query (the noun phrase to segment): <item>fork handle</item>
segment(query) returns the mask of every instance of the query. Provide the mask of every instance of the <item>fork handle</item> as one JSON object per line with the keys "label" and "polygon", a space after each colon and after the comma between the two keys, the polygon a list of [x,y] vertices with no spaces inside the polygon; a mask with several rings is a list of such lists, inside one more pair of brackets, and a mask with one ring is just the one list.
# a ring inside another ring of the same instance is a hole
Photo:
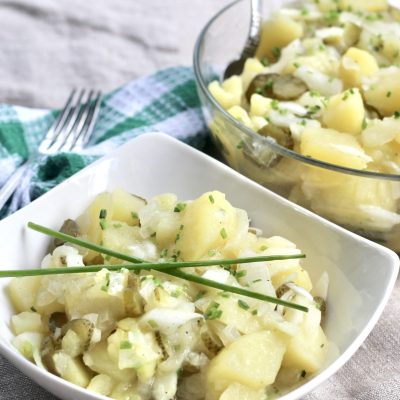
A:
{"label": "fork handle", "polygon": [[261,36],[262,12],[262,0],[250,0],[251,8],[251,14],[250,29],[248,35],[248,37],[241,55],[241,58],[245,58],[254,57],[255,52],[260,42]]}
{"label": "fork handle", "polygon": [[13,194],[18,186],[27,170],[28,170],[29,162],[26,162],[17,169],[0,189],[0,209],[2,209],[8,200]]}

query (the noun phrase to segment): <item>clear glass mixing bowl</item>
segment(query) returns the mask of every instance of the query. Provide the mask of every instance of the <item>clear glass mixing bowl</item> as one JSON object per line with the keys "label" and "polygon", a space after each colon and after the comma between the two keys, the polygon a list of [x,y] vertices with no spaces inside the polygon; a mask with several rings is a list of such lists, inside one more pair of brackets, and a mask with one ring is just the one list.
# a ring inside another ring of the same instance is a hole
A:
{"label": "clear glass mixing bowl", "polygon": [[[198,38],[194,52],[194,67],[198,91],[203,107],[203,112],[211,132],[213,140],[224,160],[236,170],[277,193],[302,206],[350,230],[400,252],[400,175],[386,174],[351,169],[319,161],[299,154],[283,147],[249,129],[224,110],[216,101],[208,90],[208,84],[215,79],[221,80],[224,70],[230,61],[237,59],[242,49],[248,32],[250,17],[249,2],[245,0],[237,0],[223,9],[208,22]],[[293,3],[289,1],[273,1],[264,1],[265,16],[284,4]]]}

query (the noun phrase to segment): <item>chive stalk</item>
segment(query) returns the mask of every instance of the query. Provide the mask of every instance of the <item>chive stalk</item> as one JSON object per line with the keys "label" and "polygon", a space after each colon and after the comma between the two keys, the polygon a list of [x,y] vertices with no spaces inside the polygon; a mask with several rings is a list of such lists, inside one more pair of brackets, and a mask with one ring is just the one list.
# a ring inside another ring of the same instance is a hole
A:
{"label": "chive stalk", "polygon": [[33,275],[35,270],[37,275],[45,275],[47,271],[52,271],[52,274],[59,273],[66,273],[60,270],[68,270],[68,273],[87,272],[96,272],[96,268],[99,270],[106,268],[110,270],[119,270],[123,268],[130,270],[156,270],[175,277],[198,284],[260,300],[296,309],[304,312],[308,312],[308,308],[301,305],[241,288],[227,285],[179,270],[179,268],[237,264],[254,262],[269,261],[304,258],[305,254],[268,256],[251,257],[235,259],[176,262],[150,263],[142,259],[123,254],[85,240],[62,233],[32,222],[28,222],[28,227],[39,232],[85,248],[87,248],[137,265],[127,264],[109,266],[101,265],[89,267],[76,267],[28,270],[0,271],[0,277],[11,276],[4,274],[9,273],[20,274],[15,276],[27,276],[27,271]]}

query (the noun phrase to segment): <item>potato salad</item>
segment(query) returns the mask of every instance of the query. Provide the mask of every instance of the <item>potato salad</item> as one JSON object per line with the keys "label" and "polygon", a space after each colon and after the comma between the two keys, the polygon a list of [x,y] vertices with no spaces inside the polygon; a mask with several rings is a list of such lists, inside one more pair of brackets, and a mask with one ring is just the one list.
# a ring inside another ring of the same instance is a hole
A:
{"label": "potato salad", "polygon": [[230,145],[228,129],[217,115],[210,127],[224,149],[229,163],[247,175],[298,203],[350,229],[386,244],[400,252],[398,243],[400,218],[399,211],[400,185],[395,180],[400,174],[400,11],[388,6],[385,0],[368,1],[360,0],[320,0],[300,2],[290,8],[281,8],[264,23],[261,41],[255,58],[247,59],[241,76],[233,76],[221,83],[214,81],[209,84],[210,92],[225,110],[244,125],[284,147],[307,157],[343,167],[394,175],[393,181],[358,177],[308,165],[288,157],[266,156],[267,151],[247,138]]}
{"label": "potato salad", "polygon": [[[124,264],[121,260],[55,240],[49,253],[43,259],[42,268],[89,266],[87,273],[14,278],[9,285],[9,294],[16,311],[10,322],[15,336],[11,343],[27,358],[43,368],[74,384],[99,394],[122,400],[264,400],[277,397],[303,382],[324,365],[329,343],[320,324],[326,307],[327,275],[322,275],[313,287],[308,273],[297,259],[219,266],[190,268],[190,273],[207,279],[301,304],[310,310],[305,312],[204,286],[167,275],[159,271],[130,271],[122,266],[114,272],[103,267],[99,272],[90,272],[89,265]],[[264,237],[259,229],[249,226],[249,217],[245,211],[232,206],[220,191],[208,192],[191,201],[179,201],[175,194],[161,194],[147,201],[122,190],[117,190],[98,195],[80,217],[64,221],[61,231],[131,256],[155,262],[225,259],[263,255],[290,255],[302,253],[294,243],[280,236]]]}

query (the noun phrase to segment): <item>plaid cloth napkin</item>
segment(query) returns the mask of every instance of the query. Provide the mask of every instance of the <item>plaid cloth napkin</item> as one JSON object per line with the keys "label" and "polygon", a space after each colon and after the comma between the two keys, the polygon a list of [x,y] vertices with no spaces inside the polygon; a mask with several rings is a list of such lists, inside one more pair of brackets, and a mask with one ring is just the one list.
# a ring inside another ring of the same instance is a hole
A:
{"label": "plaid cloth napkin", "polygon": [[[73,153],[62,153],[55,155],[42,157],[32,165],[32,179],[25,179],[10,201],[0,212],[0,219],[17,210],[114,148],[141,134],[152,131],[162,131],[200,149],[205,145],[207,130],[203,119],[197,94],[192,69],[187,67],[173,67],[131,82],[104,97],[93,135],[86,149]],[[41,110],[2,104],[0,108],[0,187],[14,171],[40,143],[42,139],[58,114],[58,111]]]}

